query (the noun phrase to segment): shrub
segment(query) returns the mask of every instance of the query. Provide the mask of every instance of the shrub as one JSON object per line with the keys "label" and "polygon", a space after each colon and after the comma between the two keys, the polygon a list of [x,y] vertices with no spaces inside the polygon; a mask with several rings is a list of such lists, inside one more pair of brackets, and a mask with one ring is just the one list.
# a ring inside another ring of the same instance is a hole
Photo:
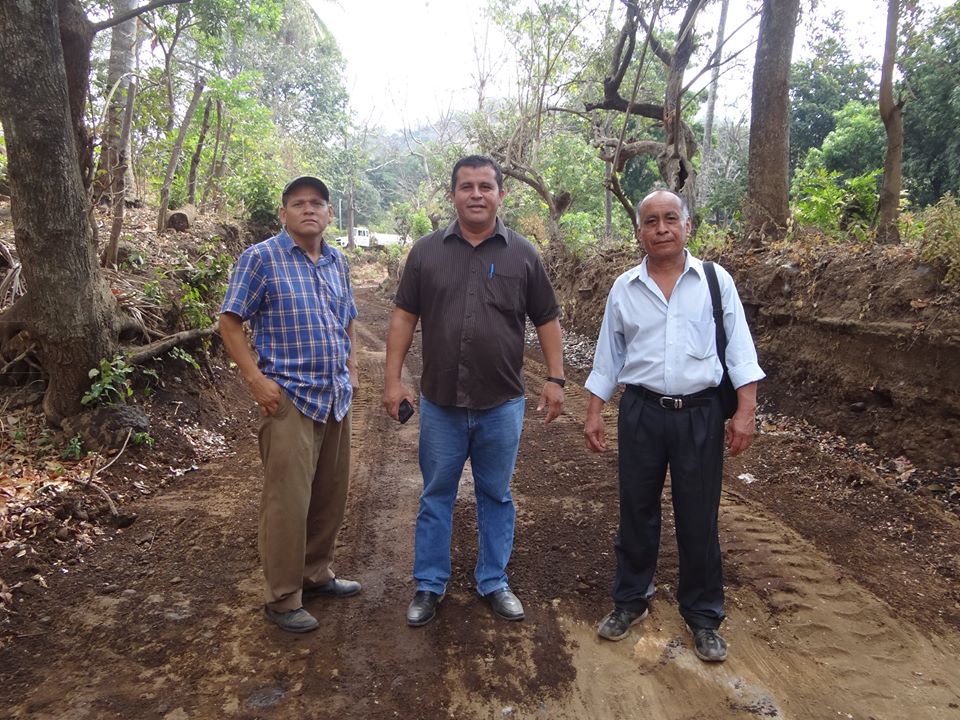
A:
{"label": "shrub", "polygon": [[824,166],[822,154],[818,149],[814,149],[809,152],[804,166],[797,171],[791,186],[794,219],[798,225],[815,228],[829,234],[844,230],[863,236],[874,220],[878,203],[878,181],[882,174],[880,168],[845,180],[838,171],[828,171]]}
{"label": "shrub", "polygon": [[112,361],[101,359],[98,368],[92,368],[87,375],[94,381],[81,400],[82,405],[101,405],[122,404],[133,392],[128,376],[133,373],[135,368],[129,364],[123,355],[117,354]]}
{"label": "shrub", "polygon": [[960,206],[952,195],[948,193],[935,205],[928,208],[924,211],[923,231],[920,239],[921,255],[925,260],[942,262],[946,265],[947,271],[944,282],[949,285],[956,285],[960,280]]}

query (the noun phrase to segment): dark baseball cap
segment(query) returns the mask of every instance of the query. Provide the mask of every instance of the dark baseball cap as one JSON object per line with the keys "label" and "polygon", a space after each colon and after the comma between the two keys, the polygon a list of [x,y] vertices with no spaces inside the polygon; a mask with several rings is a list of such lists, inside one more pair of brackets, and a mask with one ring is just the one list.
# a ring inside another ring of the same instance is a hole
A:
{"label": "dark baseball cap", "polygon": [[329,202],[330,198],[329,191],[326,185],[318,178],[311,176],[300,176],[289,182],[284,188],[281,195],[282,202],[285,202],[287,197],[291,192],[300,187],[307,186],[316,189],[321,195],[325,201]]}

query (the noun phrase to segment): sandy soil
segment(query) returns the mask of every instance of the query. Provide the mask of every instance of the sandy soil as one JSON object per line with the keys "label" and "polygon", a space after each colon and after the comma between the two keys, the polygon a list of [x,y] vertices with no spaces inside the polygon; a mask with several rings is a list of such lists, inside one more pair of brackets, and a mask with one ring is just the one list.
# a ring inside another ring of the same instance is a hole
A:
{"label": "sandy soil", "polygon": [[[595,624],[609,608],[617,498],[615,451],[595,456],[584,450],[580,432],[587,396],[571,370],[566,416],[545,427],[533,411],[543,369],[532,352],[527,364],[531,396],[514,487],[519,521],[510,581],[528,610],[524,623],[499,622],[476,596],[471,585],[476,543],[470,475],[466,472],[456,514],[453,579],[437,620],[420,630],[405,627],[404,610],[414,589],[410,576],[413,529],[420,483],[416,460],[417,421],[398,426],[379,407],[388,305],[367,287],[359,292],[362,388],[354,414],[355,472],[336,566],[341,575],[362,580],[365,590],[356,598],[307,604],[322,619],[319,631],[305,636],[286,635],[262,620],[255,522],[260,481],[252,407],[234,378],[226,380],[207,416],[222,414],[226,449],[195,471],[174,478],[163,463],[117,463],[125,480],[146,482],[157,490],[131,506],[140,516],[130,528],[107,532],[94,550],[65,559],[65,547],[4,561],[7,582],[43,572],[50,587],[18,594],[16,612],[0,630],[0,718],[352,718],[539,718],[608,720],[626,718],[847,718],[960,720],[960,562],[960,521],[940,502],[907,492],[877,470],[879,460],[783,418],[765,417],[762,435],[747,456],[728,463],[720,520],[727,582],[729,661],[708,666],[695,659],[675,606],[676,555],[668,500],[657,595],[649,618],[620,643],[601,641]],[[420,360],[415,352],[408,362],[409,380],[416,384]]]}

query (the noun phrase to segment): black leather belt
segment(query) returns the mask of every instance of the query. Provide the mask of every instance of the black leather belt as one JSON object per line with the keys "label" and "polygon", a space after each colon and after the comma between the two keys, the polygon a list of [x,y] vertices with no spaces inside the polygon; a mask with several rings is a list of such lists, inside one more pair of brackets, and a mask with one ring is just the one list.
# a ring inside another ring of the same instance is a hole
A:
{"label": "black leather belt", "polygon": [[672,410],[680,410],[692,407],[708,405],[717,394],[718,388],[712,387],[689,395],[663,395],[638,385],[626,385],[628,390],[635,392],[645,399],[659,405],[662,408]]}

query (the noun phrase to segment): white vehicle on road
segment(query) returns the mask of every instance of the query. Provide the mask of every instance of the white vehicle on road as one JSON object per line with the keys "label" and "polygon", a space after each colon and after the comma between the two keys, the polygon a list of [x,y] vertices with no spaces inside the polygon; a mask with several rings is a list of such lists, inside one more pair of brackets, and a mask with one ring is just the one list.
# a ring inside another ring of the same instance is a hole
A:
{"label": "white vehicle on road", "polygon": [[[370,247],[372,244],[370,231],[367,227],[359,226],[355,226],[353,234],[355,247]],[[345,235],[337,238],[337,240],[342,247],[348,246],[348,237]]]}
{"label": "white vehicle on road", "polygon": [[[396,234],[382,233],[372,233],[367,227],[361,226],[354,227],[354,246],[361,248],[396,245],[402,245],[406,244],[406,238]],[[342,247],[348,247],[348,239],[346,235],[337,237],[337,240]]]}

